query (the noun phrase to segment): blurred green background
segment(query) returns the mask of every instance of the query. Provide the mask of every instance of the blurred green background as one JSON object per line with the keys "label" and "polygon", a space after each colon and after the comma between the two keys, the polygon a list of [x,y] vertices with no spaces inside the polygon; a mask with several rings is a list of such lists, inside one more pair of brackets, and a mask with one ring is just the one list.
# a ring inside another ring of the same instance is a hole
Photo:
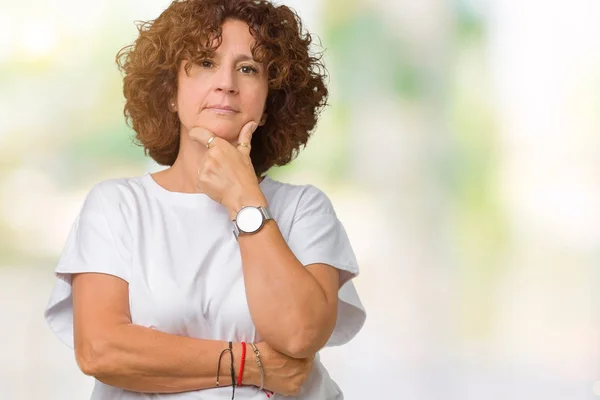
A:
{"label": "blurred green background", "polygon": [[[367,324],[356,339],[344,347],[324,350],[322,359],[349,399],[592,399],[600,396],[599,322],[600,192],[600,2],[592,0],[555,1],[477,0],[296,0],[279,2],[296,8],[310,31],[319,37],[330,76],[330,104],[308,146],[292,165],[270,171],[271,177],[293,183],[311,183],[323,189],[331,198],[352,242],[363,272],[355,282],[368,312]],[[155,19],[170,2],[161,0],[78,2],[69,0],[12,2],[2,0],[0,16],[0,308],[4,317],[0,333],[0,397],[8,399],[88,399],[93,381],[79,372],[71,352],[54,337],[41,317],[54,281],[52,271],[85,195],[98,181],[160,170],[136,145],[122,115],[121,77],[114,62],[115,53],[137,37],[133,21]]]}

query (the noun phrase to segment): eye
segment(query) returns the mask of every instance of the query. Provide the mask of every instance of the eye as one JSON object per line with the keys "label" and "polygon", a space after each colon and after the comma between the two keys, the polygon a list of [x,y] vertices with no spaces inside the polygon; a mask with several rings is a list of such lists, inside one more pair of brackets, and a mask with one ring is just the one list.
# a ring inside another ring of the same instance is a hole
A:
{"label": "eye", "polygon": [[200,66],[204,68],[209,68],[213,66],[214,65],[212,61],[205,59],[207,60],[203,60],[200,62]]}
{"label": "eye", "polygon": [[241,68],[240,66],[240,71],[245,74],[250,74],[257,73],[258,71],[257,69],[251,66],[242,66]]}

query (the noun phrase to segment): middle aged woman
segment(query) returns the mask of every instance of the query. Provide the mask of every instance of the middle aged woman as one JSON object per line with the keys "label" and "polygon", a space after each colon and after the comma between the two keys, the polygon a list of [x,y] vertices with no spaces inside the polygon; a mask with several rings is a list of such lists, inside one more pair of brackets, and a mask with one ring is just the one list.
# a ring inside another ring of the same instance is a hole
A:
{"label": "middle aged woman", "polygon": [[264,174],[271,166],[287,164],[307,141],[327,97],[320,61],[309,53],[310,35],[304,34],[298,16],[286,6],[276,6],[266,1],[224,0],[176,0],[156,20],[142,25],[136,42],[121,51],[117,59],[124,73],[125,113],[147,154],[168,168],[158,173],[101,182],[91,190],[74,224],[56,270],[58,280],[45,314],[49,324],[63,342],[74,348],[81,371],[96,378],[93,400],[142,399],[261,399],[291,394],[298,399],[343,399],[343,395],[315,354],[326,345],[342,345],[356,335],[366,316],[351,281],[358,273],[358,266],[345,231],[325,193],[310,185],[293,185],[277,181]]}

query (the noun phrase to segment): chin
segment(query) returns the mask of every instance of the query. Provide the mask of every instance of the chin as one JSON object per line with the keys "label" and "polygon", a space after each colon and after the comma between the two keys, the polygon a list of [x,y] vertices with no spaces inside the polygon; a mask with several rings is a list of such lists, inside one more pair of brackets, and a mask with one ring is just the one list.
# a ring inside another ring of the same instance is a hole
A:
{"label": "chin", "polygon": [[237,140],[242,127],[237,121],[227,120],[218,120],[212,119],[210,120],[205,120],[197,123],[196,126],[202,126],[214,133],[218,137],[219,137],[228,141],[232,141]]}

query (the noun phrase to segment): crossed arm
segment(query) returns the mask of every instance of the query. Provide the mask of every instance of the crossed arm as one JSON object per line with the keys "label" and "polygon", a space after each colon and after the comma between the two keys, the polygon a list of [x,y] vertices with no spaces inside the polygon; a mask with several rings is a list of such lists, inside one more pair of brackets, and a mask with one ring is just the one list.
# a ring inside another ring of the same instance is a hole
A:
{"label": "crossed arm", "polygon": [[[111,385],[138,392],[171,393],[215,387],[216,361],[222,349],[226,348],[226,343],[214,340],[204,340],[168,334],[132,324],[130,314],[127,282],[113,276],[100,274],[81,274],[73,276],[74,322],[75,350],[77,361],[83,372]],[[267,344],[261,350],[265,367],[270,368],[269,360],[281,361],[281,353],[300,363],[314,355],[326,342],[335,327],[340,273],[334,268],[324,264],[314,264],[304,267],[291,252],[274,221],[268,221],[260,232],[239,238],[248,304],[256,328]],[[260,379],[254,363],[245,363],[244,384],[259,385]],[[291,383],[277,380],[277,371],[273,370],[271,376],[267,375],[266,387],[276,391]],[[229,376],[229,363],[221,363],[221,376]],[[235,344],[234,353],[239,354],[239,344]],[[297,384],[290,393],[300,388]]]}

